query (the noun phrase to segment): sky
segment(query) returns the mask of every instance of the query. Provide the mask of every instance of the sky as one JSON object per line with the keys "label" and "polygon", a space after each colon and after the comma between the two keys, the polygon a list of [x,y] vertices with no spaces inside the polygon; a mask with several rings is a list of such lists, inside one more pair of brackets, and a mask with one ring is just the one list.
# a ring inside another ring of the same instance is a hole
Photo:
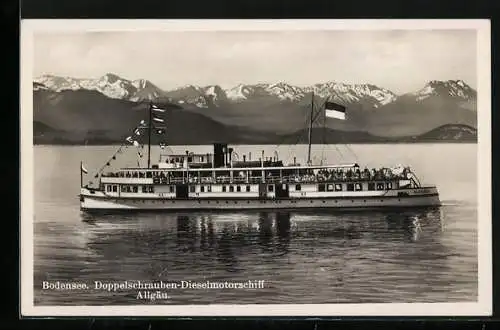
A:
{"label": "sky", "polygon": [[80,78],[98,78],[107,73],[113,73],[130,80],[147,79],[162,89],[168,90],[188,84],[199,85],[217,84],[225,88],[242,84],[286,82],[290,84],[302,86],[331,81],[349,83],[369,83],[386,88],[398,94],[415,91],[421,88],[430,80],[461,79],[476,89],[476,30],[366,30],[290,31],[128,31],[106,32],[37,32],[34,37],[34,76],[50,74]]}

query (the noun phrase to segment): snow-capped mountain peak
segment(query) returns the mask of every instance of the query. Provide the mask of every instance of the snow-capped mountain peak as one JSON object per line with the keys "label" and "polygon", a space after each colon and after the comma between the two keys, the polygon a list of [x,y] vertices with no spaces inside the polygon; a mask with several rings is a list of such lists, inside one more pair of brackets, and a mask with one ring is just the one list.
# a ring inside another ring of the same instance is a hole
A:
{"label": "snow-capped mountain peak", "polygon": [[145,99],[153,99],[161,95],[162,91],[157,87],[147,80],[143,79],[132,81],[122,78],[115,74],[108,73],[96,79],[87,79],[67,77],[56,76],[48,74],[37,77],[34,81],[43,85],[52,90],[59,92],[65,90],[95,90],[111,98],[118,99],[125,99],[133,101],[139,101]]}
{"label": "snow-capped mountain peak", "polygon": [[233,100],[243,100],[247,99],[247,97],[251,92],[250,87],[247,86],[243,84],[238,84],[238,85],[229,89],[225,90],[226,96],[228,99]]}
{"label": "snow-capped mountain peak", "polygon": [[427,83],[423,88],[412,94],[416,96],[417,101],[421,101],[426,99],[432,96],[443,96],[447,97],[463,99],[465,101],[471,101],[477,98],[477,94],[475,90],[474,90],[462,80],[450,80],[444,81],[432,80]]}

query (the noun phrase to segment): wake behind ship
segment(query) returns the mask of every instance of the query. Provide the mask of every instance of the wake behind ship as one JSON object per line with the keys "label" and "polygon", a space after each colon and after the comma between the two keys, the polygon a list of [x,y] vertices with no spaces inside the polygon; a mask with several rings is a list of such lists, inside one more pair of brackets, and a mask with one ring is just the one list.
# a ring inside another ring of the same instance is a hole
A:
{"label": "wake behind ship", "polygon": [[[362,210],[370,209],[439,206],[440,200],[436,185],[422,186],[414,172],[407,166],[376,169],[361,168],[359,164],[311,164],[311,135],[314,118],[314,102],[311,106],[308,159],[307,164],[293,163],[286,164],[276,156],[266,157],[263,151],[258,160],[251,160],[251,154],[243,156],[243,160],[235,159],[235,150],[224,143],[213,143],[213,153],[197,154],[188,151],[184,154],[162,154],[157,164],[150,163],[151,133],[165,134],[164,120],[156,114],[168,111],[162,107],[149,103],[149,122],[143,120],[133,131],[138,137],[145,129],[148,137],[148,167],[124,168],[114,172],[103,173],[103,167],[95,176],[98,180],[97,187],[83,186],[83,173],[88,173],[81,162],[81,179],[80,208],[84,211],[123,210],[233,210],[264,209],[321,209]],[[345,106],[326,101],[321,108],[326,117],[345,120]],[[141,147],[130,135],[126,140],[129,145]],[[122,144],[112,159],[128,145]],[[166,144],[159,144],[163,151]]]}

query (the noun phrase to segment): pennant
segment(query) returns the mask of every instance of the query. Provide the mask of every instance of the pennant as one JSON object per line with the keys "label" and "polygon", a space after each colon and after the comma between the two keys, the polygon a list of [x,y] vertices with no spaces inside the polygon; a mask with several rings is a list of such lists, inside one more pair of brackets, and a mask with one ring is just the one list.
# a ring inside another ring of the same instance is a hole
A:
{"label": "pennant", "polygon": [[110,166],[110,162],[108,162],[107,161],[106,166]]}
{"label": "pennant", "polygon": [[94,178],[98,178],[98,174],[97,173],[94,177]]}
{"label": "pennant", "polygon": [[140,131],[137,127],[134,132],[137,136],[140,136]]}
{"label": "pennant", "polygon": [[163,123],[165,121],[163,119],[159,118],[153,116],[153,119],[154,121]]}
{"label": "pennant", "polygon": [[160,147],[161,149],[165,149],[166,145],[164,143],[160,143]]}
{"label": "pennant", "polygon": [[133,145],[137,147],[139,146],[139,143],[137,141],[133,141]]}
{"label": "pennant", "polygon": [[81,171],[86,174],[88,173],[87,169],[84,167],[83,162],[81,165]]}
{"label": "pennant", "polygon": [[152,105],[152,110],[158,112],[164,112],[167,110],[163,109],[162,109],[156,106],[157,105]]}
{"label": "pennant", "polygon": [[161,129],[157,129],[156,133],[157,131],[157,134],[164,134],[165,130]]}
{"label": "pennant", "polygon": [[115,160],[116,160],[116,156],[113,156],[112,159]]}
{"label": "pennant", "polygon": [[345,115],[346,109],[346,107],[336,103],[330,102],[325,102],[325,113],[326,117],[331,118],[335,118],[340,120],[344,120],[346,119]]}
{"label": "pennant", "polygon": [[145,125],[145,120],[141,120],[140,124],[143,125]]}
{"label": "pennant", "polygon": [[126,138],[126,141],[130,143],[133,143],[133,140],[131,136],[130,136]]}

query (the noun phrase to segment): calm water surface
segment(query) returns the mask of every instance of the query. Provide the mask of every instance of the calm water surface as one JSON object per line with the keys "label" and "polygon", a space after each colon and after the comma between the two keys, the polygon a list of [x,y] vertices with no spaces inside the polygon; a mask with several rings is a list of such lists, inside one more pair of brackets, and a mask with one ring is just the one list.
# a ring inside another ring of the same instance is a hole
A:
{"label": "calm water surface", "polygon": [[[477,301],[477,212],[476,145],[427,145],[354,145],[349,148],[337,146],[313,146],[313,153],[332,162],[357,162],[370,167],[403,164],[410,164],[422,181],[437,184],[443,207],[399,212],[373,212],[341,213],[331,211],[313,212],[142,213],[89,216],[79,211],[79,164],[82,159],[91,172],[85,179],[90,180],[94,170],[104,164],[117,147],[77,147],[35,146],[34,280],[35,305],[197,304],[216,303],[337,303]],[[172,282],[189,281],[240,282],[264,280],[264,289],[182,289],[168,290],[169,299],[164,300],[137,300],[138,289],[110,292],[94,289],[94,281],[118,282],[135,280]],[[42,290],[42,281],[66,281],[87,283],[90,288],[71,294],[66,291]],[[280,146],[279,157],[289,161],[295,153],[299,160],[305,156],[306,146]],[[137,164],[133,149],[117,157],[111,168]],[[271,157],[274,149],[268,145],[236,148],[240,156],[249,152],[258,157],[262,149]],[[175,152],[193,151],[210,152],[210,146],[174,147]],[[157,159],[159,150],[153,149],[153,159]]]}

